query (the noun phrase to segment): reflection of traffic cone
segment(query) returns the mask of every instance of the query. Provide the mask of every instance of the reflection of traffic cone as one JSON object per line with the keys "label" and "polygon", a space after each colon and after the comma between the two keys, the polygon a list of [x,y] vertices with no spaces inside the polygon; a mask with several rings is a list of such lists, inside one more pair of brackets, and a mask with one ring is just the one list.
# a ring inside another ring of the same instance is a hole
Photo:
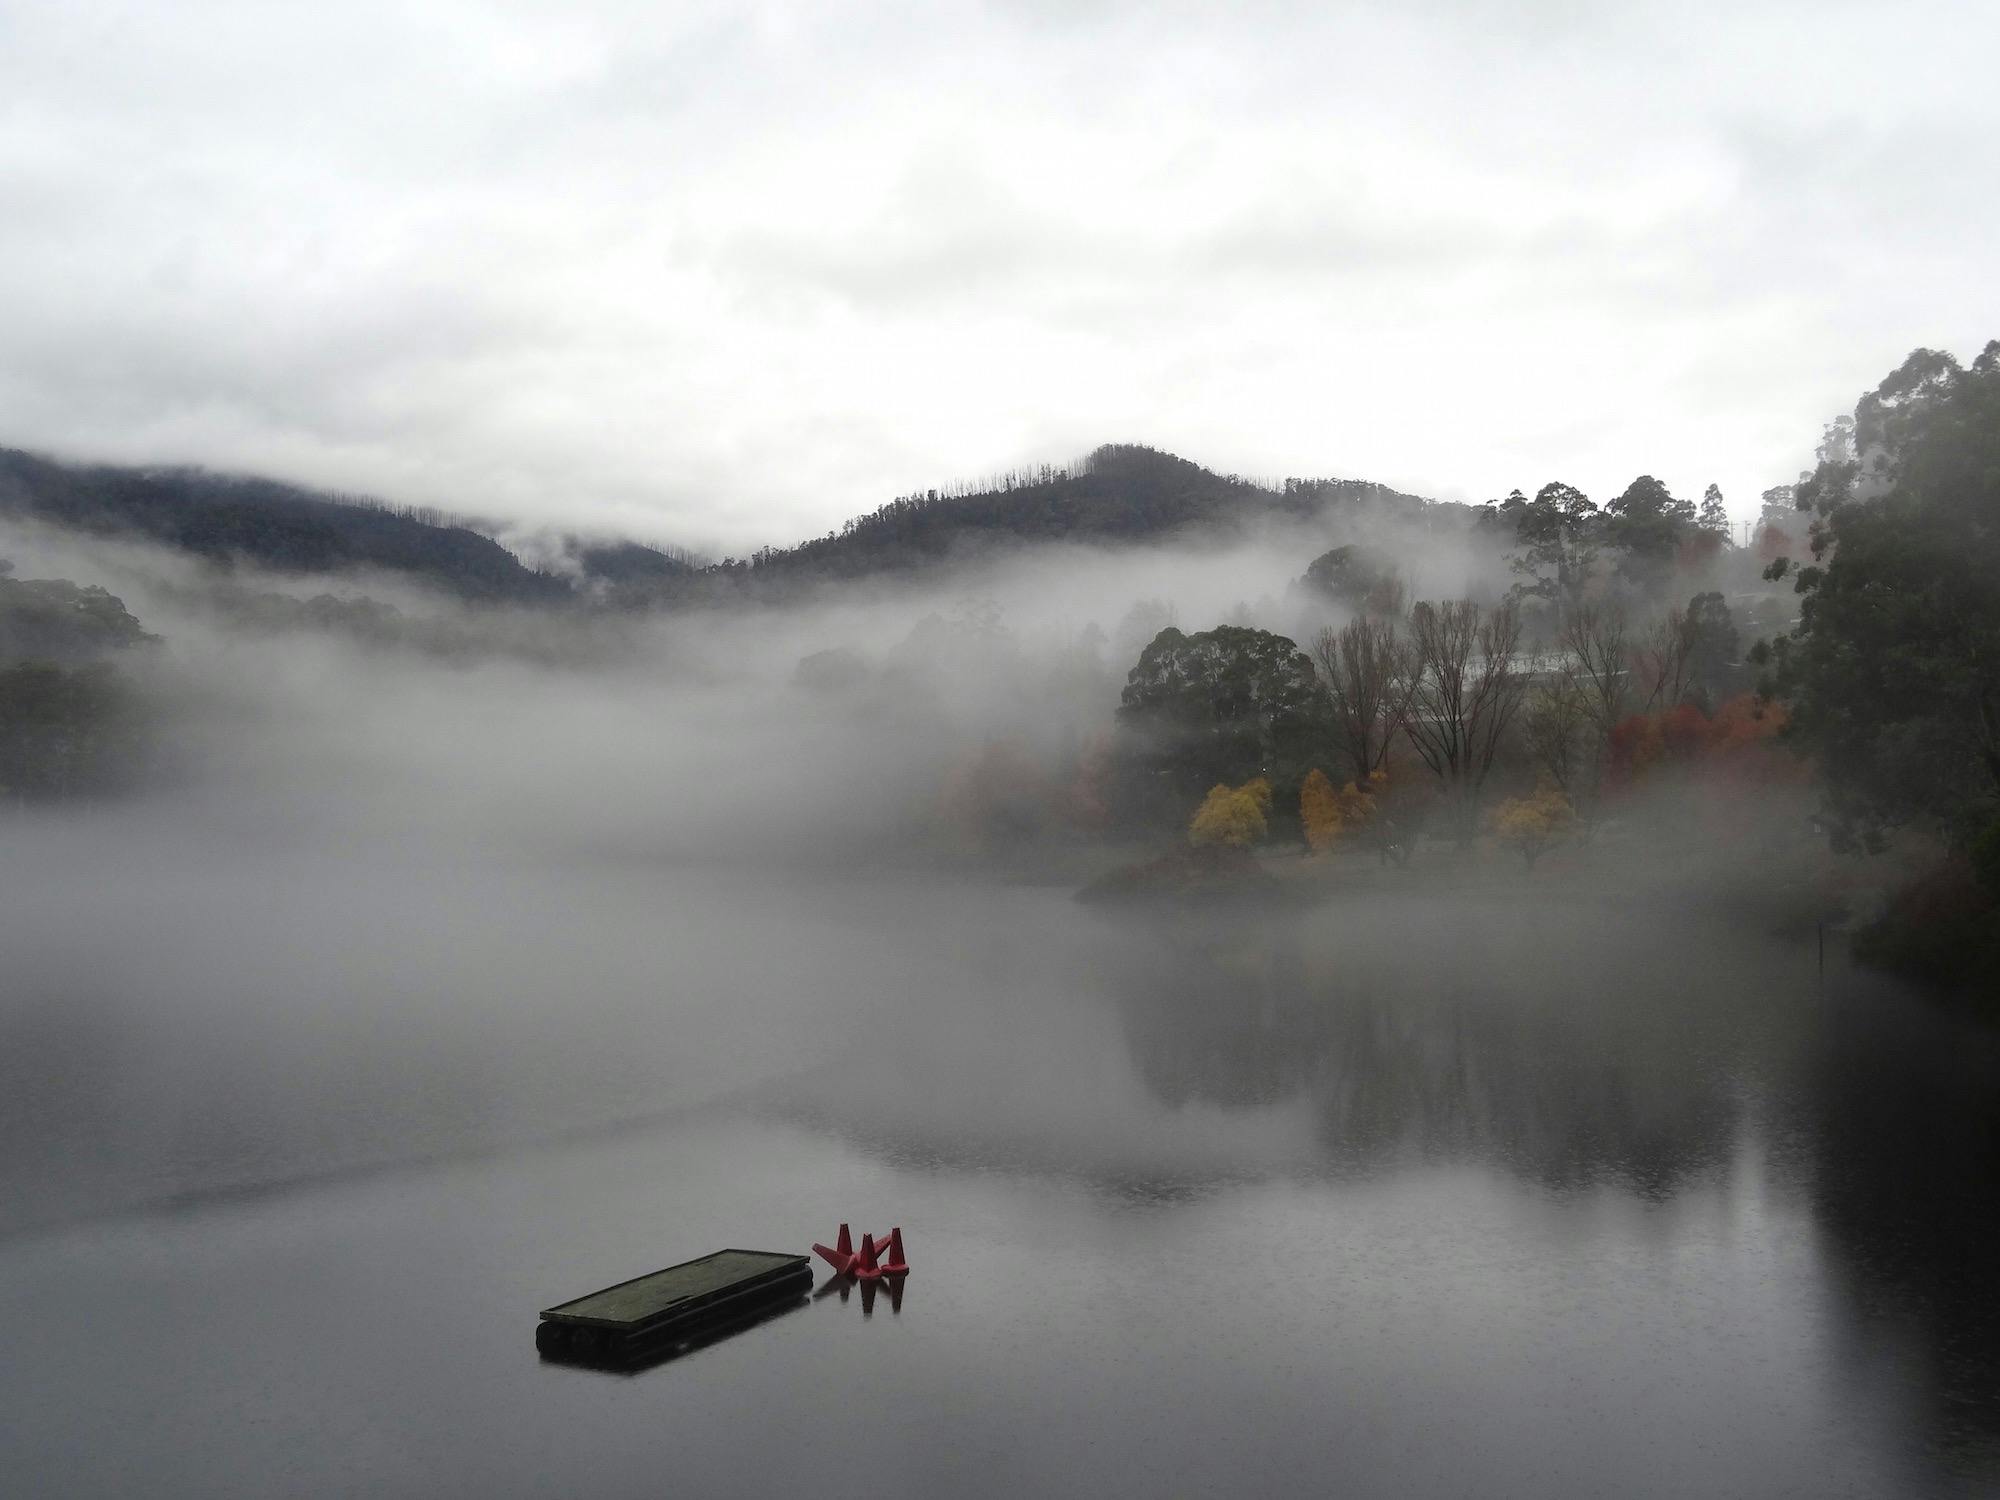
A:
{"label": "reflection of traffic cone", "polygon": [[877,1262],[877,1249],[872,1235],[864,1234],[857,1265],[852,1269],[855,1275],[864,1280],[874,1280],[880,1278],[883,1273]]}
{"label": "reflection of traffic cone", "polygon": [[842,1222],[839,1227],[836,1243],[836,1249],[845,1256],[851,1259],[854,1254],[854,1247],[849,1226],[846,1222]]}
{"label": "reflection of traffic cone", "polygon": [[900,1229],[899,1225],[891,1231],[888,1242],[887,1256],[881,1267],[882,1274],[895,1277],[907,1275],[909,1268],[905,1261]]}
{"label": "reflection of traffic cone", "polygon": [[815,1242],[812,1248],[819,1255],[831,1266],[836,1276],[843,1276],[851,1269],[854,1259],[853,1255]]}

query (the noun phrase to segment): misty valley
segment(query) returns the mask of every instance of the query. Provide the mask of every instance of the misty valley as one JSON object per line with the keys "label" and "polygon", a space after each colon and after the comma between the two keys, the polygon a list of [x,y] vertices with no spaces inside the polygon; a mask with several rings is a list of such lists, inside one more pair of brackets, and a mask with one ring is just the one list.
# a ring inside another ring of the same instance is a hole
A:
{"label": "misty valley", "polygon": [[[1468,506],[1352,480],[1250,481],[1139,446],[899,500],[800,546],[713,561],[658,539],[529,531],[197,470],[112,468],[0,453],[0,1029],[0,1302],[7,1310],[0,1485],[17,1494],[1204,1493],[1976,1495],[2000,1480],[2000,1323],[1990,1211],[2000,1174],[1999,344],[1968,365],[1921,350],[1821,434],[1814,469],[1766,491],[1754,526],[1645,476],[1602,502],[1563,482]],[[802,1247],[838,1219],[895,1215],[917,1268],[895,1303],[827,1296],[661,1366],[620,1377],[539,1361],[525,1336],[533,1309],[722,1246]]]}

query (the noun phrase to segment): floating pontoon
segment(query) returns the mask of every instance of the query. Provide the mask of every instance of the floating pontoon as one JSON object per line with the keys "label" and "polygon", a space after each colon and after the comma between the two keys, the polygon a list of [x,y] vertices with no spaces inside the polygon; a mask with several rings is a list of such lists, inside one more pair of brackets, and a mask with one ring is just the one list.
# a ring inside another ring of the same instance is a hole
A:
{"label": "floating pontoon", "polygon": [[806,1255],[727,1249],[600,1290],[541,1312],[536,1331],[536,1348],[546,1356],[609,1363],[654,1351],[723,1322],[749,1317],[811,1290],[813,1275]]}

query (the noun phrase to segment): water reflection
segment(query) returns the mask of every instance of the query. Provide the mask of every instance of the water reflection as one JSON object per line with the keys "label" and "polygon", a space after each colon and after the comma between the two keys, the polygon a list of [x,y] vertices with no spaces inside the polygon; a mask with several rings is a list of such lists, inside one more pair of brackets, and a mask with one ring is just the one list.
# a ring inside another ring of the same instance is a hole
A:
{"label": "water reflection", "polygon": [[1901,997],[1864,984],[1836,997],[1810,1057],[1809,1085],[1801,1098],[1801,1133],[1813,1146],[1811,1195],[1815,1220],[1823,1231],[1829,1284],[1839,1298],[1842,1331],[1859,1357],[1889,1357],[1909,1370],[1923,1399],[1916,1442],[1963,1475],[1991,1474],[2000,1467],[2000,1292],[1995,1281],[1996,1202],[2000,1202],[2000,1036],[1963,1020],[1913,1006]]}
{"label": "water reflection", "polygon": [[1685,1180],[1726,1163],[1742,1124],[1743,1043],[1762,1044],[1754,1034],[1720,1044],[1714,1015],[1684,963],[1666,967],[1630,951],[1576,946],[1559,965],[1518,963],[1512,950],[1532,933],[1483,931],[1476,914],[1460,911],[1450,932],[1411,944],[1369,929],[1328,930],[1308,922],[1274,922],[1251,927],[1153,929],[1105,973],[1137,1071],[1157,1099],[1176,1108],[1194,1102],[1251,1110],[1301,1098],[1310,1104],[1327,1170],[1371,1170],[1393,1161],[1481,1160],[1559,1190],[1610,1178],[1649,1198],[1669,1197]]}
{"label": "water reflection", "polygon": [[1164,1105],[1201,1101],[1244,1110],[1309,1100],[1329,1168],[1365,1169],[1398,1160],[1475,1159],[1558,1190],[1608,1180],[1656,1202],[1736,1164],[1753,1129],[1790,1157],[1775,1164],[1778,1190],[1804,1195],[1822,1238],[1849,1368],[1889,1358],[1909,1369],[1923,1410],[1913,1446],[1965,1478],[2000,1467],[2000,1297],[1992,1268],[2000,1171],[2000,1038],[1867,976],[1840,973],[1830,991],[1804,981],[1794,947],[1709,933],[1700,952],[1664,953],[1631,923],[1612,946],[1563,944],[1560,965],[1516,963],[1524,932],[1498,933],[1469,915],[1443,941],[1399,944],[1389,965],[1382,945],[1299,923],[1147,931],[1107,973],[1137,1072]]}
{"label": "water reflection", "polygon": [[833,1273],[812,1295],[812,1300],[819,1301],[836,1294],[844,1307],[858,1289],[862,1317],[866,1319],[874,1316],[878,1297],[886,1296],[892,1316],[901,1314],[906,1294],[905,1277],[886,1277],[879,1280],[866,1280]]}
{"label": "water reflection", "polygon": [[627,1376],[654,1369],[807,1307],[811,1299],[803,1294],[777,1298],[747,1311],[649,1341],[629,1343],[607,1352],[587,1352],[561,1346],[538,1346],[538,1357],[544,1362]]}
{"label": "water reflection", "polygon": [[1991,1270],[2000,1161],[2000,1044],[1992,1033],[1837,964],[1823,987],[1811,938],[1607,899],[1585,910],[1493,899],[1363,905],[1264,922],[1124,922],[1108,929],[1055,1016],[1007,1014],[1023,1041],[1017,1057],[943,1027],[926,1054],[920,1026],[833,1075],[806,1107],[816,1124],[895,1164],[1081,1177],[1123,1201],[1194,1202],[1220,1184],[1261,1177],[1346,1182],[1464,1168],[1565,1200],[1597,1194],[1694,1211],[1650,1218],[1646,1254],[1670,1250],[1676,1234],[1727,1235],[1732,1213],[1816,1237],[1802,1253],[1828,1299],[1832,1365],[1850,1379],[1890,1367],[1914,1411],[1901,1429],[1922,1472],[1978,1481],[2000,1469],[2000,1311]]}

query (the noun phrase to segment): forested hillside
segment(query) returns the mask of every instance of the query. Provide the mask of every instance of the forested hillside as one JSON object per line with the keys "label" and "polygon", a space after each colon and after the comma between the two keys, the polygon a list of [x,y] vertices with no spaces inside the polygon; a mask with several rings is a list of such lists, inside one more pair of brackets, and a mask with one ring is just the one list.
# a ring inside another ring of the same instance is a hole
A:
{"label": "forested hillside", "polygon": [[1392,510],[1405,523],[1459,525],[1470,521],[1470,508],[1444,505],[1364,481],[1289,479],[1276,486],[1214,472],[1174,455],[1138,445],[1106,445],[1075,464],[1007,474],[984,483],[899,497],[825,535],[788,549],[764,549],[743,560],[725,559],[718,571],[837,578],[912,569],[1000,544],[1049,541],[1141,542],[1187,532],[1236,530],[1265,521],[1307,519],[1334,507]]}
{"label": "forested hillside", "polygon": [[1187,460],[1142,446],[1110,445],[1071,465],[1007,474],[979,483],[900,497],[824,536],[707,565],[676,547],[651,547],[623,539],[564,539],[564,574],[532,568],[471,523],[425,510],[395,508],[366,498],[333,496],[274,481],[191,469],[68,465],[16,450],[0,450],[0,511],[88,531],[134,535],[219,561],[247,560],[278,571],[305,574],[372,568],[404,573],[472,602],[548,604],[580,597],[639,607],[693,597],[782,594],[823,581],[916,571],[1006,545],[1072,540],[1130,544],[1184,535],[1232,533],[1272,521],[1303,521],[1335,512],[1387,520],[1405,534],[1464,528],[1476,519],[1473,508],[1435,502],[1365,481],[1288,479],[1274,486],[1211,471]]}
{"label": "forested hillside", "polygon": [[366,567],[406,573],[470,601],[527,603],[562,598],[570,592],[563,580],[528,568],[490,536],[434,515],[396,510],[367,500],[341,499],[264,479],[215,474],[197,469],[70,466],[16,450],[0,450],[0,512],[93,532],[132,534],[222,562],[242,558],[282,572],[319,573]]}

